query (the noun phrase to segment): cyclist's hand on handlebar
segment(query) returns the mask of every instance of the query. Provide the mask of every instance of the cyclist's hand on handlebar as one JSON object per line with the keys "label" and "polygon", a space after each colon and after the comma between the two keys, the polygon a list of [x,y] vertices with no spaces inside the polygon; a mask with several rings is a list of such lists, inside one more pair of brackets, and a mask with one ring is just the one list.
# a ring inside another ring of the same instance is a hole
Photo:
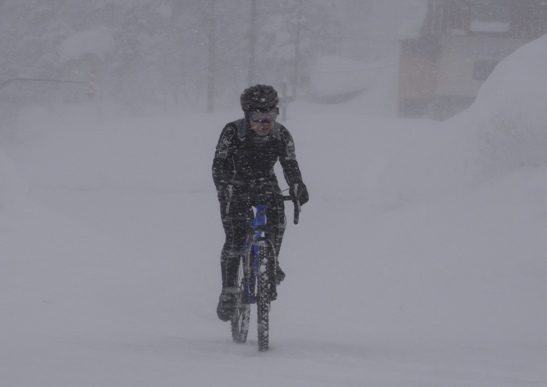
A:
{"label": "cyclist's hand on handlebar", "polygon": [[303,205],[309,201],[309,196],[306,185],[302,182],[299,182],[294,184],[290,187],[289,191],[292,201],[301,203],[299,205]]}

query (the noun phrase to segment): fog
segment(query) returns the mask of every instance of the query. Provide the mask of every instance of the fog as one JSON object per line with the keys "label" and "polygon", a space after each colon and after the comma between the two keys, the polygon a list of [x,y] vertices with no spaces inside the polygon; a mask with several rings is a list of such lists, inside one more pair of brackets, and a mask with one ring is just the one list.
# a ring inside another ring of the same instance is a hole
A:
{"label": "fog", "polygon": [[[509,48],[492,43],[506,32],[504,6],[484,15],[465,32],[458,17],[448,19],[446,41],[459,43],[432,73],[429,60],[447,47],[407,40],[441,28],[425,15],[442,2],[410,1],[351,1],[289,0],[276,2],[141,0],[79,1],[0,0],[0,344],[0,386],[240,386],[248,383],[277,386],[427,386],[514,387],[547,385],[547,262],[544,255],[547,248],[547,109],[547,35],[525,42],[514,38]],[[216,307],[220,290],[219,254],[224,239],[210,167],[219,132],[226,123],[241,117],[238,94],[253,80],[286,89],[279,121],[291,131],[310,200],[303,208],[298,227],[289,220],[280,259],[287,276],[272,307],[269,352],[258,353],[254,316],[248,344],[233,344],[228,325],[217,320]],[[477,92],[471,106],[445,120],[433,116],[435,105],[421,96],[434,72],[439,86]],[[428,81],[411,90],[407,110],[420,118],[399,117],[401,85],[416,86],[416,79]],[[511,32],[541,34],[543,25],[524,18]],[[417,49],[401,72],[404,42]],[[538,17],[545,11],[546,2],[511,0],[503,4],[539,4]],[[480,46],[461,45],[463,39],[479,36]],[[476,1],[468,4],[497,5],[502,1]],[[253,57],[249,37],[256,39]]]}

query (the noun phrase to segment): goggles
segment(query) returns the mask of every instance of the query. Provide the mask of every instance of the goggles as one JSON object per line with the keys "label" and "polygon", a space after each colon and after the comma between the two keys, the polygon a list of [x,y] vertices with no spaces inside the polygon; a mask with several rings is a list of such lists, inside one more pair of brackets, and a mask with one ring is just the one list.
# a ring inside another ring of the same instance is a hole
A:
{"label": "goggles", "polygon": [[252,123],[267,124],[273,123],[276,119],[278,115],[278,110],[279,109],[275,108],[270,111],[266,112],[252,112],[249,116],[249,118]]}

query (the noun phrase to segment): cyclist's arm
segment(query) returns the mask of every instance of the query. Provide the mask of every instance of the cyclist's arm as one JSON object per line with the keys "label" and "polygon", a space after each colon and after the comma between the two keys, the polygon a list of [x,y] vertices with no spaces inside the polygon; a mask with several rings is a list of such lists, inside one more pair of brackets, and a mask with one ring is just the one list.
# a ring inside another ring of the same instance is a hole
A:
{"label": "cyclist's arm", "polygon": [[231,158],[237,135],[237,130],[235,126],[228,124],[223,129],[216,147],[215,155],[213,160],[212,173],[213,180],[217,190],[221,190],[225,186],[230,183],[233,178],[235,171],[233,170],[234,166],[232,165]]}
{"label": "cyclist's arm", "polygon": [[280,130],[282,146],[279,160],[281,165],[283,169],[284,175],[286,181],[289,186],[296,184],[302,183],[302,175],[298,163],[296,159],[295,147],[293,139],[291,135],[287,129],[282,125]]}

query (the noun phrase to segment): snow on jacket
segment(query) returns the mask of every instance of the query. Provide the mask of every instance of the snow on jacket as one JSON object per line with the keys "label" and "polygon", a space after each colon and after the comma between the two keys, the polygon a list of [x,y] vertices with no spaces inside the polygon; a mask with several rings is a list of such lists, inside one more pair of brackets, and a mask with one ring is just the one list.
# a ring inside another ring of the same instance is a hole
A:
{"label": "snow on jacket", "polygon": [[227,184],[231,184],[242,189],[248,188],[261,181],[269,180],[277,185],[277,179],[274,172],[274,164],[279,161],[283,169],[285,179],[290,186],[302,182],[302,176],[296,159],[294,142],[290,133],[284,126],[276,122],[270,135],[263,137],[257,135],[249,126],[245,118],[227,124],[222,131],[217,145],[212,168],[213,178],[217,191],[221,192]]}

